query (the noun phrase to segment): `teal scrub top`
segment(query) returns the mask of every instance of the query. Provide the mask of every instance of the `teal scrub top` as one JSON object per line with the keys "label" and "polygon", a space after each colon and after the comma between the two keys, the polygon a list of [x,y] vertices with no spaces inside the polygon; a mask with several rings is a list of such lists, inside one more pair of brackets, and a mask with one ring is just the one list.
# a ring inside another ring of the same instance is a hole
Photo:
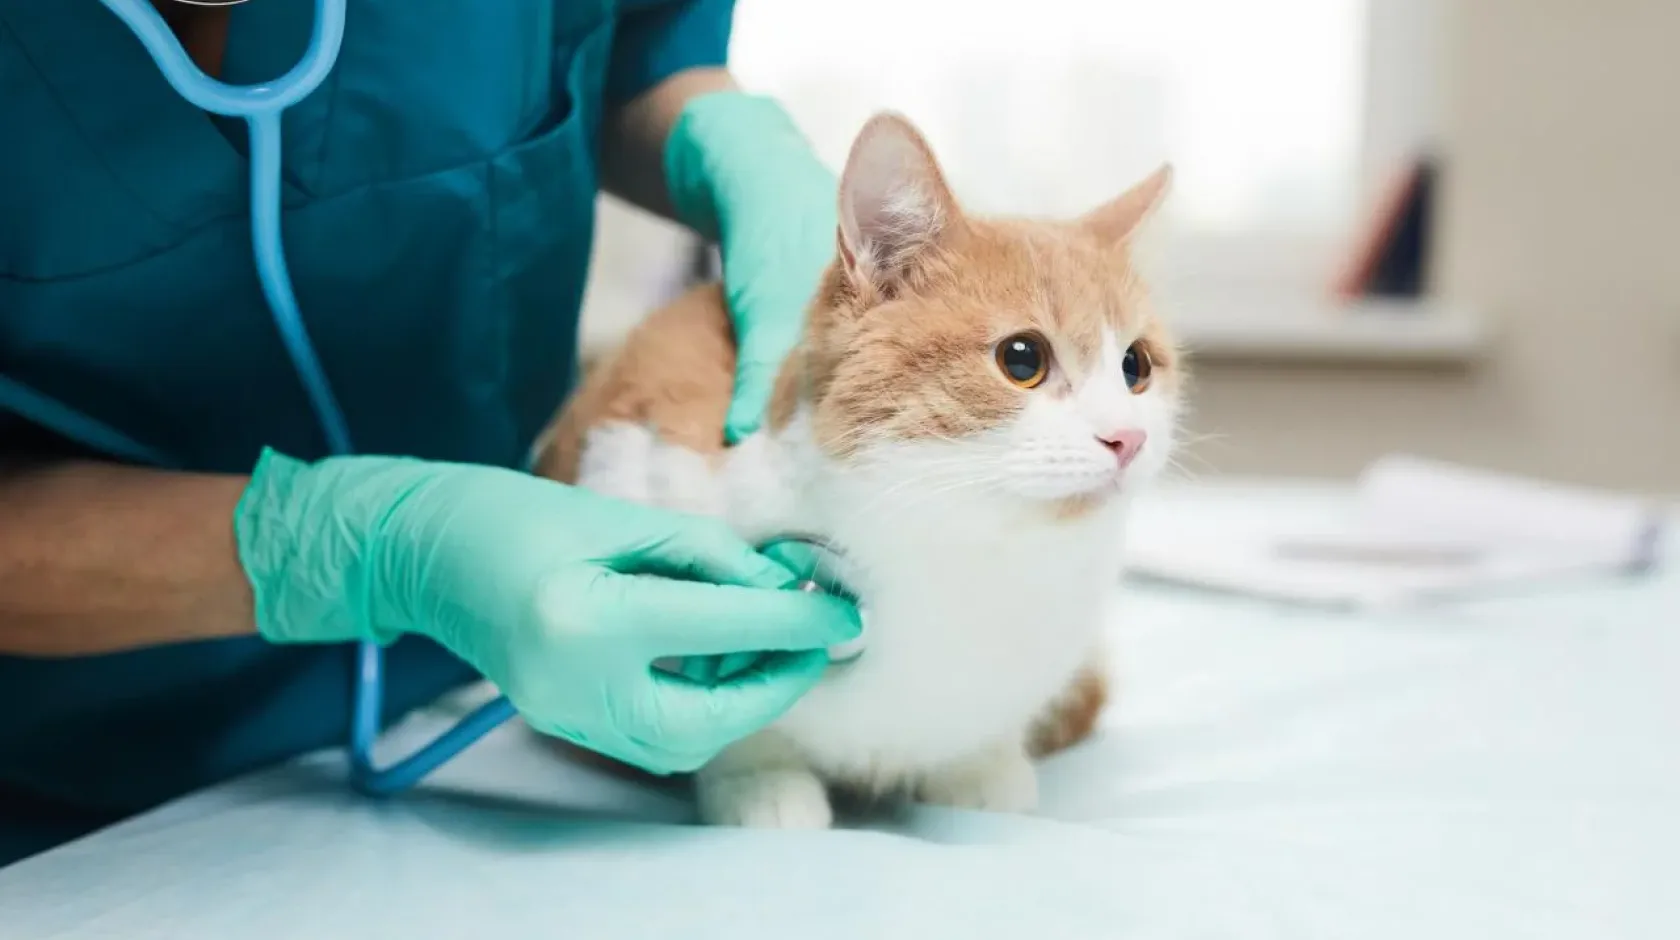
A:
{"label": "teal scrub top", "polygon": [[[519,467],[569,385],[598,187],[596,151],[604,112],[683,68],[724,64],[733,9],[728,0],[350,0],[341,57],[322,87],[284,114],[284,242],[302,311],[359,451]],[[326,456],[327,446],[260,293],[249,242],[245,126],[200,112],[176,95],[126,26],[94,0],[0,0],[0,368],[0,447],[209,471],[248,472],[265,444],[303,459]],[[278,648],[246,638],[55,662],[0,656],[0,864],[188,791],[346,738],[352,681],[349,647]],[[315,5],[307,0],[249,0],[232,8],[222,79],[244,84],[280,76],[303,54]],[[409,638],[389,650],[386,721],[474,678],[463,664],[429,642]]]}

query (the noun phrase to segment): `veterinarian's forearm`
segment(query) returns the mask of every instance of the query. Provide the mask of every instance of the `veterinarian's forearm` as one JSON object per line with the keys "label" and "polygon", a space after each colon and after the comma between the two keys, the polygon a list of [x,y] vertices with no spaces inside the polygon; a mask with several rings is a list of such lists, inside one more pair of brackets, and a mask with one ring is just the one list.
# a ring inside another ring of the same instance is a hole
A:
{"label": "veterinarian's forearm", "polygon": [[24,463],[0,460],[0,654],[51,657],[97,654],[175,642],[255,633],[250,589],[238,559],[233,530],[234,511],[246,482],[245,477],[171,473],[82,461]]}
{"label": "veterinarian's forearm", "polygon": [[602,142],[602,187],[614,195],[667,219],[674,219],[674,210],[667,187],[664,169],[665,146],[671,131],[686,104],[695,96],[712,92],[735,89],[736,84],[726,69],[700,68],[679,72],[607,115]]}

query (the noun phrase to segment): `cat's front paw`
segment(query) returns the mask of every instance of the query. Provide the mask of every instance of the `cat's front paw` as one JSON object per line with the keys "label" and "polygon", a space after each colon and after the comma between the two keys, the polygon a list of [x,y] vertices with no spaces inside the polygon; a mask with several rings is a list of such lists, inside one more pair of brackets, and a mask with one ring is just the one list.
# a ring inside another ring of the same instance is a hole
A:
{"label": "cat's front paw", "polygon": [[924,802],[953,807],[1005,813],[1024,813],[1035,809],[1038,801],[1038,785],[1035,767],[1020,746],[995,748],[968,761],[958,763],[927,775],[918,788],[917,794]]}
{"label": "cat's front paw", "polygon": [[828,791],[820,779],[806,768],[779,768],[708,775],[703,770],[696,783],[700,818],[706,824],[760,828],[816,830],[830,828],[834,819]]}

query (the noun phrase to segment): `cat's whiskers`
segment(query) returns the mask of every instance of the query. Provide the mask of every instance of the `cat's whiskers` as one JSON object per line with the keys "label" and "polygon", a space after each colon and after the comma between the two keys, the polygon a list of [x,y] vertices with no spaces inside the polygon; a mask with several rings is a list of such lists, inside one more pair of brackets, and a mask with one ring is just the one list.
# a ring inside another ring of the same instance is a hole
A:
{"label": "cat's whiskers", "polygon": [[[836,536],[842,544],[848,541],[847,532],[865,530],[875,533],[883,522],[890,527],[895,520],[902,520],[914,510],[942,496],[969,489],[978,489],[981,495],[1001,491],[1001,485],[1007,482],[1007,477],[1000,474],[976,475],[941,481],[931,474],[903,482],[880,494],[854,512],[848,514],[845,522],[836,526]],[[910,489],[907,484],[934,483],[931,487]]]}
{"label": "cat's whiskers", "polygon": [[[923,472],[899,481],[886,489],[883,493],[877,495],[877,501],[887,498],[902,490],[937,479],[942,473],[960,471],[971,473],[978,467],[976,457],[949,457],[917,462],[917,469]],[[986,465],[980,465],[978,469],[986,469]],[[990,468],[995,469],[995,460]]]}
{"label": "cat's whiskers", "polygon": [[894,508],[897,497],[924,495],[920,487],[943,482],[959,482],[970,477],[956,475],[956,468],[935,468],[895,483],[871,496],[869,500],[847,514],[849,519],[872,518],[877,511]]}
{"label": "cat's whiskers", "polygon": [[[819,449],[834,450],[850,447],[866,437],[873,438],[879,443],[885,444],[891,441],[876,424],[863,424],[827,437],[815,439]],[[934,442],[945,443],[968,450],[1000,451],[1008,449],[1003,445],[972,437],[965,439],[956,438],[928,428],[920,428],[913,438],[920,443]]]}
{"label": "cat's whiskers", "polygon": [[[849,520],[867,519],[872,522],[877,510],[890,509],[893,504],[893,498],[903,492],[915,493],[914,487],[926,483],[938,481],[942,474],[949,472],[944,468],[938,468],[898,482],[880,492],[876,493],[866,502],[847,515]],[[843,527],[837,524],[836,528]]]}
{"label": "cat's whiskers", "polygon": [[1184,465],[1175,454],[1165,462],[1164,470],[1175,475],[1181,480],[1187,482],[1196,482],[1201,478],[1201,474]]}

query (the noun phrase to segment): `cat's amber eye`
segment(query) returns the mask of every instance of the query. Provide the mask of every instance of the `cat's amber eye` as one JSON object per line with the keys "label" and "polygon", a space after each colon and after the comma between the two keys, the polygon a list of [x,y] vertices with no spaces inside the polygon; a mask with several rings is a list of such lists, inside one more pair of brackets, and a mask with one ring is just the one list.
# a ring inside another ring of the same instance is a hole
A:
{"label": "cat's amber eye", "polygon": [[1154,364],[1147,347],[1141,342],[1135,342],[1127,350],[1121,367],[1127,387],[1134,394],[1140,394],[1147,389],[1154,371]]}
{"label": "cat's amber eye", "polygon": [[1050,353],[1047,342],[1040,336],[1034,333],[1022,333],[1008,337],[998,344],[995,355],[998,366],[1008,380],[1020,388],[1031,389],[1041,384],[1049,373]]}

